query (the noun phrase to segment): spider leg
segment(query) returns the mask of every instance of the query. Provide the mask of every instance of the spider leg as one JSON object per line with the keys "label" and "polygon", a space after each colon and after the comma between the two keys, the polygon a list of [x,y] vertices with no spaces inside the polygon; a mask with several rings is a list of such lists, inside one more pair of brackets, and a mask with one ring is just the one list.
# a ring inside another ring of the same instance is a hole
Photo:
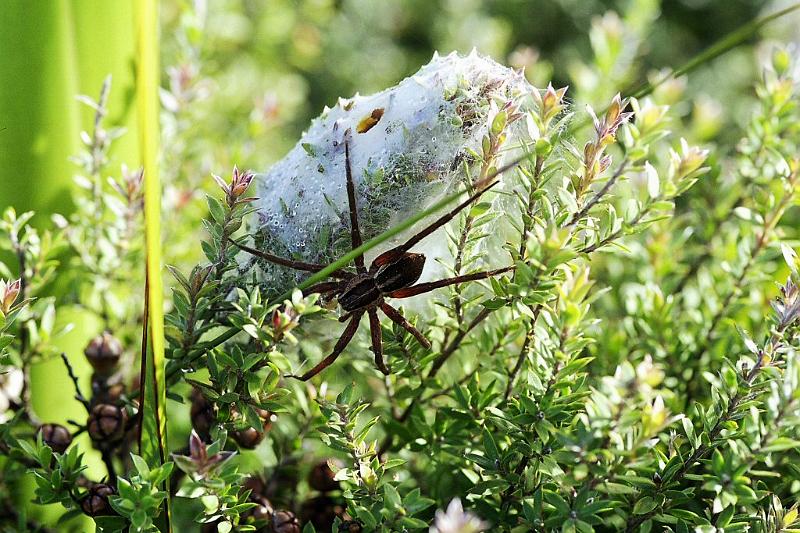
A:
{"label": "spider leg", "polygon": [[302,291],[306,295],[317,293],[323,294],[335,291],[340,286],[340,282],[336,281],[331,281],[327,282],[322,282],[311,286]]}
{"label": "spider leg", "polygon": [[[352,248],[355,249],[363,244],[359,226],[357,205],[356,201],[355,186],[352,174],[352,168],[350,158],[350,140],[347,136],[344,141],[345,147],[345,162],[348,200],[351,229],[351,236]],[[358,272],[365,273],[366,269],[363,254],[356,257],[354,261]]]}
{"label": "spider leg", "polygon": [[404,243],[379,255],[372,263],[372,267],[375,268],[382,266],[395,260],[410,249],[419,242],[450,221],[460,212],[481,197],[481,196],[500,181],[494,181],[476,192],[449,212],[434,221],[425,228],[410,238]]}
{"label": "spider leg", "polygon": [[373,308],[368,311],[370,329],[372,344],[372,349],[374,353],[376,367],[384,374],[388,375],[390,372],[385,363],[383,358],[381,326],[379,318],[376,309]]}
{"label": "spider leg", "polygon": [[411,334],[420,344],[427,349],[431,349],[431,344],[429,340],[412,324],[396,309],[387,303],[384,302],[380,304],[381,311],[394,322]]}
{"label": "spider leg", "polygon": [[[262,251],[237,242],[233,239],[229,239],[231,243],[241,250],[272,263],[298,270],[312,272],[317,272],[323,269],[327,265],[322,265],[285,258]],[[330,276],[341,279],[350,279],[354,276],[347,272],[341,270],[337,270]]]}
{"label": "spider leg", "polygon": [[310,370],[305,373],[301,376],[290,376],[305,382],[310,379],[332,364],[341,354],[353,338],[358,328],[363,312],[355,315],[342,334],[330,354]]}
{"label": "spider leg", "polygon": [[338,320],[339,322],[343,323],[350,319],[353,315],[361,311],[359,310],[355,310],[357,311],[351,311],[344,314],[339,317]]}
{"label": "spider leg", "polygon": [[406,298],[435,290],[435,289],[465,282],[486,279],[512,270],[516,267],[510,267],[488,271],[483,271],[444,279],[432,282],[418,284],[391,292],[387,296],[393,298]]}

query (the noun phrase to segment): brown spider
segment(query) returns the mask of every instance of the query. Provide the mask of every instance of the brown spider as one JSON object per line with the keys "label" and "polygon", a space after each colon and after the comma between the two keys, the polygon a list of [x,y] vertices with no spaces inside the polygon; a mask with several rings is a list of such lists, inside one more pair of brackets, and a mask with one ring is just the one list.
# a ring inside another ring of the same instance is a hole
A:
{"label": "brown spider", "polygon": [[[425,348],[431,348],[431,342],[395,308],[386,302],[386,298],[406,298],[429,292],[435,289],[465,282],[484,279],[513,270],[513,266],[495,270],[478,272],[425,283],[416,283],[422,274],[426,258],[423,254],[407,252],[410,248],[451,220],[461,211],[474,202],[497,182],[496,177],[513,165],[508,165],[485,180],[492,182],[480,188],[464,201],[402,244],[379,255],[367,270],[363,254],[355,258],[356,273],[343,270],[334,271],[330,277],[336,280],[318,283],[305,290],[305,294],[316,293],[326,296],[334,296],[345,313],[338,319],[342,322],[350,320],[330,354],[302,376],[291,376],[305,381],[315,376],[335,361],[353,338],[364,314],[368,314],[372,345],[377,368],[386,375],[390,372],[383,359],[382,340],[378,308],[394,322],[407,331]],[[350,161],[350,143],[346,133],[344,140],[348,202],[351,227],[352,249],[362,246],[362,238],[359,227],[355,194],[355,189]],[[302,271],[315,272],[322,270],[326,266],[281,257],[232,241],[240,249],[269,262]]]}

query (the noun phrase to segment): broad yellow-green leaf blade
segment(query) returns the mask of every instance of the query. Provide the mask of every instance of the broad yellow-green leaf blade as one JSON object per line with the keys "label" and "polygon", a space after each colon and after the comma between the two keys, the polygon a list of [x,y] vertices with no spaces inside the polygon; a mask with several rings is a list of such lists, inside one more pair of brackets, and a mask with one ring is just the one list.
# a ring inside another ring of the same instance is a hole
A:
{"label": "broad yellow-green leaf blade", "polygon": [[[166,459],[166,408],[164,332],[160,213],[161,207],[161,188],[158,170],[159,130],[159,56],[158,13],[156,0],[134,0],[137,49],[136,74],[137,78],[136,91],[137,120],[139,127],[139,145],[141,162],[144,169],[144,201],[146,254],[147,298],[142,367],[142,424],[140,436],[140,453],[149,465],[161,465]],[[165,516],[167,529],[169,530],[169,500],[167,500]]]}

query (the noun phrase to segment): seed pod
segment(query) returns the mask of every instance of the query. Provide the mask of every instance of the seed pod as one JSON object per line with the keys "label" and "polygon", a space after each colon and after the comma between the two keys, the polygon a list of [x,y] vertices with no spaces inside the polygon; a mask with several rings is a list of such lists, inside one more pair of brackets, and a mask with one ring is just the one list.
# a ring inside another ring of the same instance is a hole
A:
{"label": "seed pod", "polygon": [[108,332],[104,332],[103,334],[91,340],[83,352],[96,372],[101,375],[111,375],[116,369],[123,351],[120,341]]}
{"label": "seed pod", "polygon": [[345,509],[341,503],[327,496],[320,496],[304,501],[299,512],[303,523],[311,522],[317,531],[330,531],[337,516],[341,517],[344,513]]}
{"label": "seed pod", "polygon": [[84,513],[90,517],[114,515],[117,514],[110,505],[110,497],[116,493],[115,489],[110,485],[99,483],[90,487],[88,492],[81,502],[81,508]]}
{"label": "seed pod", "polygon": [[251,491],[250,495],[251,499],[254,496],[261,496],[265,495],[266,490],[266,486],[264,481],[260,476],[252,475],[245,480],[242,485],[243,489]]}
{"label": "seed pod", "polygon": [[273,533],[300,533],[301,529],[300,524],[295,515],[290,511],[280,510],[275,512],[274,512],[271,525]]}
{"label": "seed pod", "polygon": [[322,461],[315,465],[310,471],[308,477],[308,484],[314,489],[324,493],[340,489],[340,483],[334,479],[335,475],[326,461]]}
{"label": "seed pod", "polygon": [[246,449],[254,449],[264,439],[265,433],[252,428],[246,428],[248,429],[234,431],[231,435],[240,447]]}
{"label": "seed pod", "polygon": [[92,375],[91,388],[92,386],[92,403],[95,404],[103,403],[116,404],[120,402],[122,395],[126,392],[126,388],[124,384],[120,382],[114,383],[109,383],[108,377],[96,372]]}
{"label": "seed pod", "polygon": [[39,434],[41,434],[43,443],[49,446],[54,452],[63,454],[71,443],[72,441],[72,436],[67,428],[58,424],[44,424],[39,427]]}
{"label": "seed pod", "polygon": [[258,504],[257,506],[247,511],[243,514],[243,518],[251,517],[255,522],[265,523],[271,519],[273,514],[273,508],[271,502],[266,497],[258,495],[250,495],[249,502]]}
{"label": "seed pod", "polygon": [[89,416],[87,427],[88,432],[92,440],[99,443],[104,442],[112,443],[121,440],[125,433],[128,417],[125,409],[111,404],[98,404],[92,410]]}
{"label": "seed pod", "polygon": [[346,520],[341,523],[339,527],[339,533],[362,533],[363,529],[362,525],[358,521],[352,520]]}
{"label": "seed pod", "polygon": [[253,449],[264,439],[266,432],[268,432],[272,424],[271,418],[273,413],[262,409],[256,409],[256,411],[263,423],[263,430],[259,431],[252,427],[242,430],[238,430],[231,433],[232,438],[236,441],[239,446],[246,449]]}

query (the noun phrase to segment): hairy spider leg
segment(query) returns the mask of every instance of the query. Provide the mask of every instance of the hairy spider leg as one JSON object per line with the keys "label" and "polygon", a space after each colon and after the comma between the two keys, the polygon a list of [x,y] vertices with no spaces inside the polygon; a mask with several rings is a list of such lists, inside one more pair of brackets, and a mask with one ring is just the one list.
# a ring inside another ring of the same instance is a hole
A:
{"label": "hairy spider leg", "polygon": [[326,282],[321,282],[310,287],[309,287],[303,291],[305,295],[317,293],[321,294],[325,294],[337,291],[340,287],[341,283],[337,281],[330,281]]}
{"label": "hairy spider leg", "polygon": [[393,298],[406,298],[429,292],[436,289],[465,282],[485,279],[514,270],[515,266],[505,267],[505,268],[488,271],[484,271],[438,280],[433,282],[421,283],[391,292],[387,296]]}
{"label": "hairy spider leg", "polygon": [[411,237],[404,243],[379,255],[372,263],[371,270],[375,271],[380,267],[393,261],[409,250],[415,245],[452,219],[491,188],[495,186],[500,181],[494,181],[484,188],[476,192],[449,212],[437,219],[421,231]]}
{"label": "hairy spider leg", "polygon": [[301,376],[290,376],[305,382],[310,379],[332,364],[341,354],[353,338],[358,328],[364,312],[363,311],[358,314],[354,315],[334,347],[331,353],[314,367]]}
{"label": "hairy spider leg", "polygon": [[[350,158],[350,148],[349,129],[344,142],[345,146],[345,162],[348,202],[351,227],[351,235],[352,249],[354,250],[362,245],[362,238],[359,226],[355,189]],[[357,271],[360,274],[367,273],[363,253],[354,259]]]}
{"label": "hairy spider leg", "polygon": [[382,331],[379,317],[375,308],[368,309],[369,325],[373,352],[376,366],[385,375],[391,374],[385,363],[383,356],[382,341]]}
{"label": "hairy spider leg", "polygon": [[[327,266],[291,259],[281,257],[248,246],[240,243],[232,239],[228,240],[243,251],[277,265],[285,266],[297,270],[312,272],[318,272]],[[340,270],[338,270],[330,274],[331,277],[348,280],[352,278],[353,274]]]}
{"label": "hairy spider leg", "polygon": [[411,334],[420,344],[427,349],[431,349],[431,344],[429,340],[394,307],[385,302],[382,302],[379,307],[387,317]]}

